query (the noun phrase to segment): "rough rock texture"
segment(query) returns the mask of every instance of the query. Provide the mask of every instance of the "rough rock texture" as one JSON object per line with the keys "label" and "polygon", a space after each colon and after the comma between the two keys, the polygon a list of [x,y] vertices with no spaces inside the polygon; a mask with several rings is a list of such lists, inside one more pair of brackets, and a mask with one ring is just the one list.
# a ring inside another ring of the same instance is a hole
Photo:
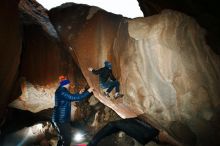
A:
{"label": "rough rock texture", "polygon": [[20,109],[28,110],[34,112],[38,112],[44,109],[51,108],[54,106],[54,92],[58,86],[58,77],[61,75],[65,75],[71,80],[73,84],[79,84],[78,88],[82,88],[85,84],[85,80],[81,72],[71,57],[71,56],[65,48],[61,48],[58,42],[56,42],[48,37],[47,32],[43,30],[41,26],[34,24],[30,24],[28,25],[24,25],[24,35],[23,50],[21,62],[20,75],[22,86],[22,95],[10,105]]}
{"label": "rough rock texture", "polygon": [[20,61],[21,49],[21,33],[19,16],[18,11],[18,4],[19,0],[2,0],[0,6],[0,17],[1,21],[0,26],[0,60],[1,58],[0,65],[0,90],[1,88],[0,97],[0,121],[1,123],[1,118],[5,108],[10,100],[12,89],[15,86],[18,73],[18,69]]}
{"label": "rough rock texture", "polygon": [[[74,46],[70,46],[69,42],[71,41],[71,42],[75,40],[79,34],[78,33],[86,21],[86,18],[89,12],[89,8],[91,7],[84,5],[79,5],[72,3],[66,3],[61,6],[61,8],[57,7],[56,9],[52,9],[48,14],[52,23],[57,31],[59,35],[59,36],[67,49],[71,52],[75,51],[74,50]],[[72,57],[75,59],[78,57],[74,56]],[[67,38],[66,35],[66,34],[69,34]],[[67,16],[70,19],[66,19]],[[58,23],[53,23],[54,21]],[[77,60],[74,61],[78,62]],[[70,53],[73,54],[75,53]]]}
{"label": "rough rock texture", "polygon": [[[62,38],[72,49],[73,56],[77,57],[80,67],[89,84],[94,86],[98,91],[98,84],[97,77],[88,72],[87,67],[91,66],[97,68],[101,67],[106,59],[110,60],[113,64],[113,72],[120,81],[122,86],[122,90],[125,95],[123,103],[133,108],[137,108],[143,112],[148,114],[169,131],[174,133],[180,140],[188,145],[199,145],[203,146],[210,145],[219,145],[215,138],[219,137],[219,127],[217,123],[219,122],[219,99],[220,93],[218,89],[218,84],[220,80],[220,67],[219,56],[213,53],[207,44],[204,37],[205,31],[190,17],[174,11],[165,11],[161,14],[150,17],[131,20],[124,19],[124,18],[99,11],[95,14],[81,26],[76,26],[78,32],[75,39],[69,39],[74,31],[67,31],[69,26],[75,28],[71,15],[71,11],[61,11],[64,13],[57,13],[62,10],[62,6],[51,10],[49,15],[52,21],[55,26],[64,29],[56,29]],[[70,3],[67,7],[63,7],[63,9],[71,9]],[[61,18],[65,16],[65,20],[54,17],[57,15]],[[95,96],[101,96],[99,92]]]}
{"label": "rough rock texture", "polygon": [[137,0],[139,3],[140,7],[143,12],[145,17],[160,13],[162,11],[165,9],[171,9],[179,11],[191,16],[195,18],[198,23],[207,30],[206,37],[207,42],[216,53],[220,54],[220,48],[219,50],[220,42],[220,20],[219,5],[217,0],[208,1],[206,0],[192,0],[194,1],[186,0],[177,0],[179,1],[173,0]]}
{"label": "rough rock texture", "polygon": [[[173,132],[181,131],[176,135],[189,145],[216,145],[220,144],[211,138],[215,137],[219,137],[219,127],[216,120],[219,121],[220,93],[218,86],[220,79],[220,57],[214,54],[205,41],[204,32],[193,19],[177,12],[171,11],[164,11],[162,14],[142,19],[136,19],[129,21],[128,29],[130,38],[127,42],[128,46],[126,56],[123,50],[118,51],[122,44],[120,40],[114,50],[115,54],[118,54],[120,62],[122,73],[128,72],[128,75],[123,75],[121,79],[124,84],[128,97],[126,100],[134,106],[137,106],[158,120],[163,125],[167,125]],[[182,139],[183,131],[187,133]],[[129,58],[129,62],[123,61]],[[194,136],[196,136],[197,140],[195,142]]]}
{"label": "rough rock texture", "polygon": [[41,111],[45,109],[53,108],[54,106],[54,94],[57,86],[55,83],[55,85],[51,87],[45,86],[34,85],[28,82],[24,81],[23,80],[22,87],[22,95],[11,103],[10,102],[9,106],[12,107],[19,109],[31,111],[31,112],[36,113]]}
{"label": "rough rock texture", "polygon": [[56,31],[50,21],[47,12],[47,10],[35,0],[21,0],[19,4],[19,7],[21,11],[21,15],[23,23],[35,23],[40,25],[44,31],[46,31],[49,36],[55,39],[59,40],[59,38]]}

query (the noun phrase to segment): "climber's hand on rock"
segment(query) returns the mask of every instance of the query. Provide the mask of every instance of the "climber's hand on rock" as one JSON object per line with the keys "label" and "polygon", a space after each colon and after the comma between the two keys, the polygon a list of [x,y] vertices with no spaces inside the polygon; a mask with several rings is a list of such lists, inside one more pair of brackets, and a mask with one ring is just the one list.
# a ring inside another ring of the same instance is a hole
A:
{"label": "climber's hand on rock", "polygon": [[79,92],[79,94],[82,94],[85,90],[85,88],[82,88]]}
{"label": "climber's hand on rock", "polygon": [[91,67],[89,67],[88,70],[91,71],[94,69]]}
{"label": "climber's hand on rock", "polygon": [[93,92],[94,88],[92,87],[91,86],[88,90],[88,92],[91,92],[89,93]]}

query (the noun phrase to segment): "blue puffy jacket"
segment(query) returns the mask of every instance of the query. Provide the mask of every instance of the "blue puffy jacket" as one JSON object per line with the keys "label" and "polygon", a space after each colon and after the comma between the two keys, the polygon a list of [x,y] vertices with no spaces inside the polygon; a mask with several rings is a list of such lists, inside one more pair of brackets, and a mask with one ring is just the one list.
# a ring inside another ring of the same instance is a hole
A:
{"label": "blue puffy jacket", "polygon": [[86,91],[81,94],[77,93],[75,94],[71,94],[65,87],[59,86],[55,93],[55,105],[52,118],[52,121],[58,123],[63,123],[68,122],[70,121],[71,107],[71,102],[74,101],[80,101],[84,99],[90,95],[91,94],[87,91]]}

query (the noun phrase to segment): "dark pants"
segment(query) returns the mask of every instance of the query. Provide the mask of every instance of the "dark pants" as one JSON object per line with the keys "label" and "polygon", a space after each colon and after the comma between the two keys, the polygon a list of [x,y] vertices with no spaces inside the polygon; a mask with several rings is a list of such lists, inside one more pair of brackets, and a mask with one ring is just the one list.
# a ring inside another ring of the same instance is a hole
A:
{"label": "dark pants", "polygon": [[135,118],[130,118],[132,119],[126,119],[115,121],[109,123],[100,130],[93,138],[90,142],[88,146],[95,146],[105,137],[117,132],[122,131],[124,132],[131,137],[132,137],[138,141],[140,143],[144,145],[148,143],[150,140],[154,141],[156,136],[159,134],[159,131],[148,124]]}
{"label": "dark pants", "polygon": [[109,80],[111,81],[101,82],[100,83],[101,88],[108,88],[106,92],[110,93],[115,87],[115,92],[119,92],[120,91],[119,88],[120,85],[118,81],[114,80],[116,81]]}
{"label": "dark pants", "polygon": [[70,123],[66,122],[68,123],[53,123],[54,128],[57,130],[59,138],[57,145],[58,146],[70,146],[71,142],[71,127]]}

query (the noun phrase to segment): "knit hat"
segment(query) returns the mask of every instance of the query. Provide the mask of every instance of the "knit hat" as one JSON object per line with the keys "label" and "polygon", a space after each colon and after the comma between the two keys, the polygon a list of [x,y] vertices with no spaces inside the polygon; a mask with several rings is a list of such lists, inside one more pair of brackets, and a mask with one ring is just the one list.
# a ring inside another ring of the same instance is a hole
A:
{"label": "knit hat", "polygon": [[112,65],[109,61],[105,61],[104,63],[105,67],[110,68],[108,69],[112,69]]}
{"label": "knit hat", "polygon": [[67,78],[66,80],[66,77],[62,76],[59,77],[60,82],[60,86],[64,86],[65,85],[70,84],[70,82]]}

